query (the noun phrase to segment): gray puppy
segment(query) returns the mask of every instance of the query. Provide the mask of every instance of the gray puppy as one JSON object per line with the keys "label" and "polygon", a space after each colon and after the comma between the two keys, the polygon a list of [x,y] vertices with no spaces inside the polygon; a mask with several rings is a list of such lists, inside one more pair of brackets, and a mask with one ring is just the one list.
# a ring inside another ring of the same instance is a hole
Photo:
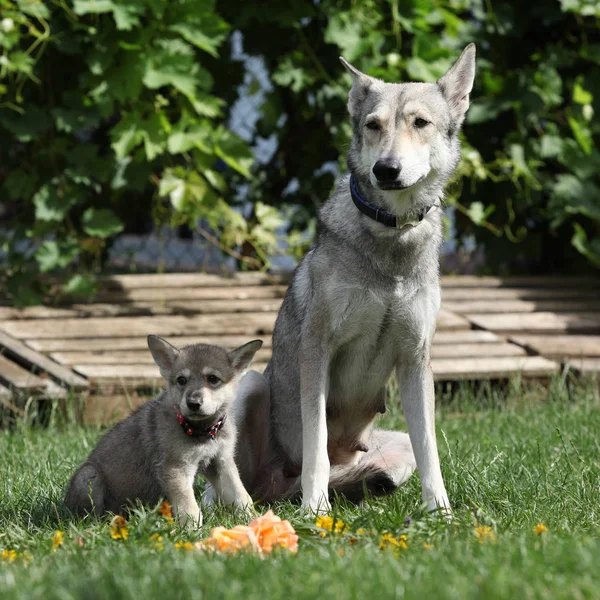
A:
{"label": "gray puppy", "polygon": [[252,341],[230,352],[218,346],[198,344],[177,349],[158,336],[149,335],[148,344],[153,357],[167,383],[162,392],[108,432],[71,479],[65,499],[65,506],[75,514],[112,512],[119,513],[135,499],[153,505],[166,496],[181,524],[202,524],[202,514],[194,496],[193,485],[196,474],[201,472],[209,482],[208,503],[218,500],[251,511],[252,501],[240,479],[234,459],[236,432],[235,418],[228,418],[241,377],[262,344],[260,340]]}

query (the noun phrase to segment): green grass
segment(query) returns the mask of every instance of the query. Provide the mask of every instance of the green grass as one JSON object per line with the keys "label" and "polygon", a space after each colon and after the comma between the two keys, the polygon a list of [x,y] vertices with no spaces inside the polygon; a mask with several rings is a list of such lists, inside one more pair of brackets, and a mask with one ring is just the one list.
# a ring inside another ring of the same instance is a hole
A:
{"label": "green grass", "polygon": [[[352,546],[346,536],[321,537],[309,527],[314,523],[291,504],[282,503],[273,507],[276,513],[291,520],[301,536],[299,552],[294,557],[281,552],[264,560],[252,555],[222,556],[175,549],[174,541],[200,539],[216,524],[231,526],[244,520],[223,509],[205,516],[206,524],[201,532],[174,530],[152,510],[138,510],[129,523],[130,538],[125,542],[112,540],[105,521],[78,521],[69,519],[60,506],[61,493],[73,469],[88,453],[101,432],[96,429],[83,429],[54,422],[46,429],[23,424],[0,434],[0,548],[30,554],[29,563],[0,561],[0,597],[53,598],[259,598],[478,598],[588,598],[600,595],[600,406],[597,383],[576,383],[568,390],[558,378],[548,387],[530,385],[524,389],[516,382],[501,390],[487,386],[474,391],[465,386],[442,401],[438,417],[438,441],[449,494],[454,506],[455,518],[451,525],[423,513],[419,504],[420,489],[417,475],[395,495],[354,507],[338,501],[334,510],[354,530],[364,528],[368,533]],[[407,535],[409,548],[395,553],[379,549],[379,536],[385,532]],[[491,526],[497,540],[479,543],[474,532],[477,525]],[[400,412],[392,407],[382,420],[386,426],[403,427]],[[52,538],[56,530],[64,531],[64,544],[52,552]],[[162,551],[149,540],[153,532],[162,535]],[[532,527],[542,521],[549,530],[536,537]]]}

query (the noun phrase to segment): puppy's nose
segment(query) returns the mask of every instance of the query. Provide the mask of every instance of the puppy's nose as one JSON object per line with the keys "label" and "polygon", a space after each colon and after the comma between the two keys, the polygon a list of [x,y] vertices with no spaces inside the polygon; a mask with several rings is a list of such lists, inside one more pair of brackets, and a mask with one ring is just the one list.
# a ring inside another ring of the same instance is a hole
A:
{"label": "puppy's nose", "polygon": [[379,159],[373,167],[373,173],[379,182],[391,182],[395,181],[400,173],[401,169],[400,163],[393,159]]}
{"label": "puppy's nose", "polygon": [[193,394],[186,397],[186,405],[190,411],[198,411],[202,403],[202,396],[195,394]]}

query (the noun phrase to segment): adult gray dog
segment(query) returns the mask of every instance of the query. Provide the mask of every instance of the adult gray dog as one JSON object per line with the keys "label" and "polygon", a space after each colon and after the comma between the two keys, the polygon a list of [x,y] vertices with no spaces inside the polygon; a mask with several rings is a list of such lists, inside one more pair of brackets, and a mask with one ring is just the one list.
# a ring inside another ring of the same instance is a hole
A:
{"label": "adult gray dog", "polygon": [[[263,376],[253,371],[244,378],[237,407],[240,437],[236,458],[243,482],[254,498],[273,499],[302,493],[302,505],[316,511],[330,510],[328,491],[336,490],[351,497],[361,497],[365,486],[376,493],[389,492],[405,481],[417,466],[420,473],[423,499],[429,509],[450,512],[450,505],[441,472],[436,442],[434,385],[430,362],[430,351],[440,305],[439,252],[442,239],[442,199],[445,186],[460,160],[458,133],[467,111],[475,74],[475,46],[470,43],[450,70],[435,83],[388,84],[363,74],[341,58],[353,79],[348,105],[354,132],[348,158],[349,173],[342,177],[329,200],[320,209],[318,242],[297,267],[276,322],[273,339],[273,354]],[[409,434],[373,428],[376,415],[385,411],[385,384],[395,370]]]}

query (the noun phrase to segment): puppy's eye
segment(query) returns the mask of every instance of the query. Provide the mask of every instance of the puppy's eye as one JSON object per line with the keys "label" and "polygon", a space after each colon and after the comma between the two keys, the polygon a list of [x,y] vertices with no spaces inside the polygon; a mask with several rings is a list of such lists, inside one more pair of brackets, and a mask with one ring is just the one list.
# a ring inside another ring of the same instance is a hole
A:
{"label": "puppy's eye", "polygon": [[380,130],[380,125],[377,121],[373,120],[366,123],[365,126],[368,129],[374,131]]}
{"label": "puppy's eye", "polygon": [[208,375],[207,380],[210,385],[216,385],[220,383],[221,381],[217,376],[210,374],[212,375]]}
{"label": "puppy's eye", "polygon": [[187,382],[187,378],[183,376],[178,376],[176,382],[177,380],[178,385],[182,386],[186,385]]}
{"label": "puppy's eye", "polygon": [[422,118],[417,118],[416,120],[415,118],[414,125],[415,127],[420,129],[426,127],[429,123],[430,122]]}

